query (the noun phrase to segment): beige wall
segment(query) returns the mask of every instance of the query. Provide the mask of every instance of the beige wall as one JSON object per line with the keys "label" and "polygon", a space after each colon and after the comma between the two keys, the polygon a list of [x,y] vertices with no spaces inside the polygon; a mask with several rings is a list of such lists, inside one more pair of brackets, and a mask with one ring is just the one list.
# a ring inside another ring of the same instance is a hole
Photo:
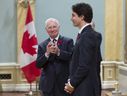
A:
{"label": "beige wall", "polygon": [[126,20],[125,23],[126,21],[125,25],[126,23],[125,28],[126,28],[125,31],[125,45],[124,52],[125,52],[124,56],[124,60],[127,65],[127,27],[126,29],[127,23],[127,16],[126,18],[127,14],[127,0],[125,0],[126,5],[125,3],[125,5],[126,9],[125,7],[126,12],[125,10],[126,14],[125,18],[126,17],[125,19]]}
{"label": "beige wall", "polygon": [[123,11],[124,13],[123,8],[123,0],[105,0],[105,41],[104,39],[105,43],[104,48],[105,48],[104,55],[105,55],[104,57],[104,61],[102,61],[102,76],[103,88],[115,88],[116,83],[120,83],[118,81],[118,74],[119,76],[118,70],[119,70],[118,68],[120,64],[121,66],[124,62],[123,63],[124,57],[123,52],[124,48],[123,37]]}
{"label": "beige wall", "polygon": [[123,48],[123,7],[122,3],[123,5],[123,0],[105,0],[105,60],[108,61],[122,61],[123,59],[123,54],[122,56]]}

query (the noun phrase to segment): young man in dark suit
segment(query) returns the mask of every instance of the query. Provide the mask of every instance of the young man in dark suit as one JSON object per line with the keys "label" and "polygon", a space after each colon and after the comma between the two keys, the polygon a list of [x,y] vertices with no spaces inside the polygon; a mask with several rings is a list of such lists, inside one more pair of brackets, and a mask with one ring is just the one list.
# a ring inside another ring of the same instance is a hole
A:
{"label": "young man in dark suit", "polygon": [[43,94],[42,96],[68,96],[68,92],[67,94],[64,90],[64,86],[68,78],[69,72],[69,65],[72,54],[73,44],[73,40],[70,38],[64,37],[66,36],[61,36],[59,33],[60,26],[59,21],[53,18],[50,18],[46,20],[45,25],[46,30],[49,36],[49,38],[44,41],[43,42],[39,44],[38,49],[37,62],[36,66],[39,68],[42,68],[42,73],[40,77],[40,89]]}
{"label": "young man in dark suit", "polygon": [[74,49],[70,66],[70,76],[68,80],[68,83],[65,84],[65,88],[64,90],[72,96],[101,96],[101,90],[100,73],[100,68],[101,56],[100,49],[101,39],[101,34],[98,33],[92,28],[91,23],[93,17],[93,13],[92,9],[90,5],[85,3],[78,3],[72,6],[72,15],[71,19],[72,21],[74,26],[79,28],[80,29],[78,34],[79,34],[77,39],[76,42]]}

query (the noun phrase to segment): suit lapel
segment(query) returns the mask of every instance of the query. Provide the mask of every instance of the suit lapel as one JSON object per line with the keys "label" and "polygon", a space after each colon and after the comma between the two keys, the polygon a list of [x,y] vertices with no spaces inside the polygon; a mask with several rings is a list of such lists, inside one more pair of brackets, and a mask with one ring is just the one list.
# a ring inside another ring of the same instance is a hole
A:
{"label": "suit lapel", "polygon": [[49,37],[46,41],[46,47],[47,45],[50,41],[51,41]]}
{"label": "suit lapel", "polygon": [[85,27],[81,32],[77,40],[76,41],[77,44],[80,40],[81,37],[82,39],[82,34],[84,34],[93,27],[90,26],[92,25],[89,25]]}

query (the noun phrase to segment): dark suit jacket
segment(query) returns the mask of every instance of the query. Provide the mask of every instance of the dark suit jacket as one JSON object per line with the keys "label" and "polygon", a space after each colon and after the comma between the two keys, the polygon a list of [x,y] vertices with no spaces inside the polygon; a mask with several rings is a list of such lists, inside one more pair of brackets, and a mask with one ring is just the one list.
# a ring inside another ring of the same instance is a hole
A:
{"label": "dark suit jacket", "polygon": [[97,96],[101,96],[101,89],[102,90],[101,86],[102,88],[101,83],[100,70],[100,66],[102,59],[100,46],[102,41],[102,37],[100,33],[96,32],[95,32],[98,40],[97,45],[98,43],[97,54],[96,60],[97,64],[97,73],[99,80],[99,93],[100,95]]}
{"label": "dark suit jacket", "polygon": [[[52,92],[54,90],[54,86],[58,86],[61,91],[61,93],[65,94],[64,87],[64,86],[67,81],[69,73],[69,65],[72,54],[73,44],[73,40],[69,38],[61,36],[60,36],[57,43],[60,50],[60,54],[59,56],[53,55],[49,56],[48,60],[45,56],[46,48],[47,45],[49,41],[50,43],[50,39],[49,38],[45,40],[45,41],[40,44],[39,43],[38,49],[37,62],[36,66],[39,68],[42,68],[42,73],[40,79],[40,90],[42,90],[44,92]],[[59,94],[59,96],[64,96],[61,94]]]}
{"label": "dark suit jacket", "polygon": [[80,35],[79,39],[77,40],[75,45],[73,54],[72,59],[72,61],[70,65],[70,82],[75,89],[74,94],[73,92],[72,96],[100,96],[100,82],[99,75],[98,75],[100,72],[100,63],[101,57],[99,51],[100,53],[100,46],[101,40],[99,35],[94,31],[90,25],[88,25],[88,26],[84,28]]}

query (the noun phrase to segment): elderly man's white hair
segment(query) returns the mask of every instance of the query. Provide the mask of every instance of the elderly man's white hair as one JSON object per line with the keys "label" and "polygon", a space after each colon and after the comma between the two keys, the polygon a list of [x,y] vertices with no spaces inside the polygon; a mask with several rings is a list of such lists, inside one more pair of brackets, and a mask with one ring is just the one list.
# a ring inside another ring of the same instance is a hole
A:
{"label": "elderly man's white hair", "polygon": [[51,21],[55,22],[59,25],[57,26],[60,26],[60,24],[58,20],[54,18],[50,18],[46,20],[45,23],[45,27],[46,27],[48,22]]}

